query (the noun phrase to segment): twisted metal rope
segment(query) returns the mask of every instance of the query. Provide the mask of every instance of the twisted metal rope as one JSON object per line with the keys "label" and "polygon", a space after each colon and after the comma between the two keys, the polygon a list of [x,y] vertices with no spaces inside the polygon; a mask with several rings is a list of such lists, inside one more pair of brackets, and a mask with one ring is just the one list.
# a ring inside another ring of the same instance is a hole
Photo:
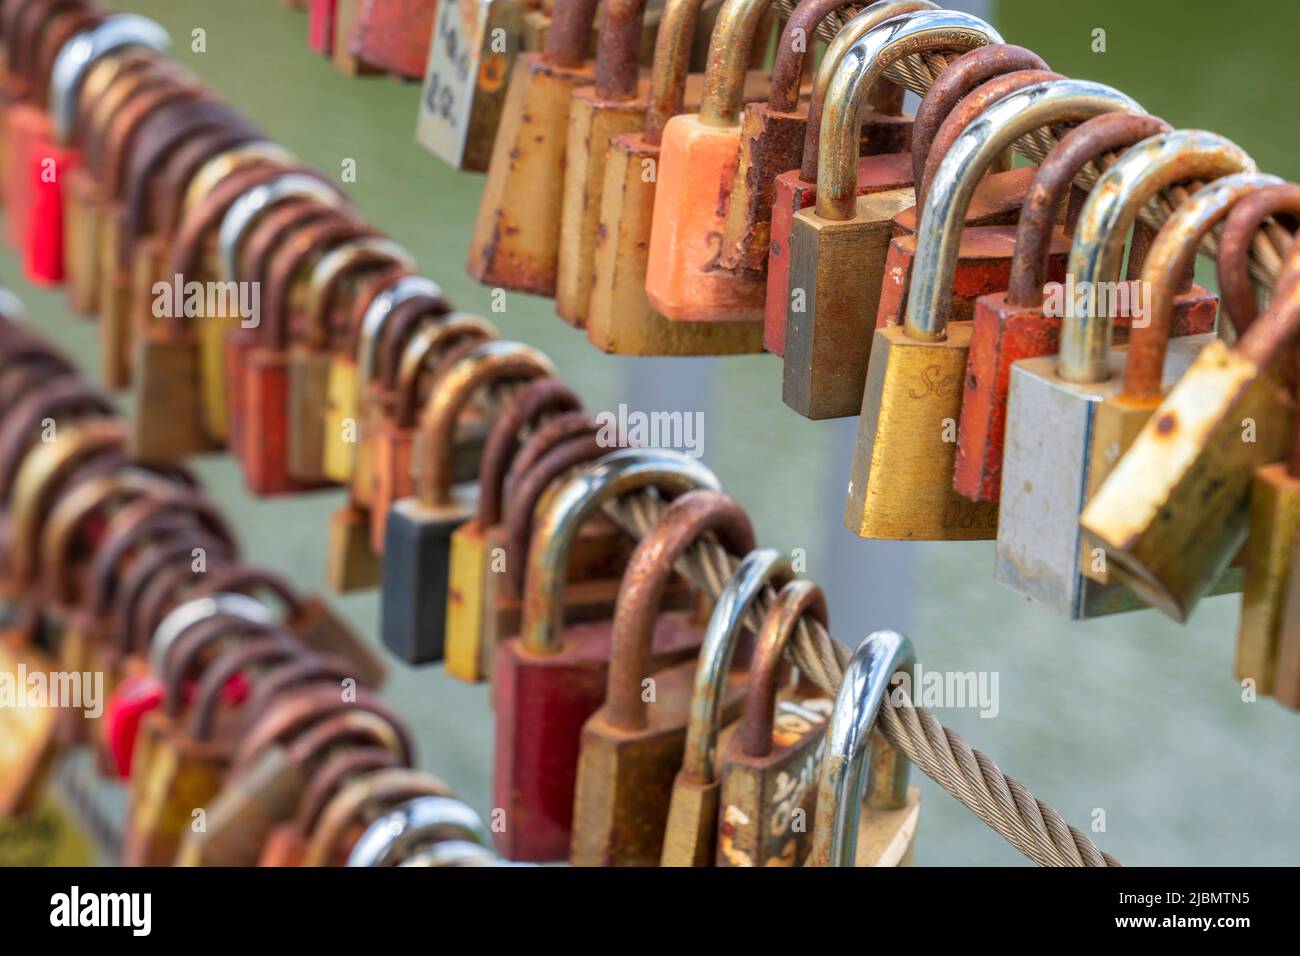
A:
{"label": "twisted metal rope", "polygon": [[[908,759],[1031,860],[1042,866],[1121,866],[1116,859],[1100,850],[1087,835],[1067,824],[1057,811],[1036,798],[1020,782],[1002,773],[992,759],[969,746],[959,734],[946,728],[927,710],[915,707],[904,692],[881,708],[878,731]],[[835,697],[843,678],[844,667],[851,654],[850,648],[834,640],[819,622],[803,617],[786,652],[794,664],[827,694]],[[693,545],[675,567],[693,584],[716,599],[739,562],[709,536]],[[639,539],[656,525],[666,505],[652,494],[637,493],[610,504],[606,510],[610,517]],[[776,600],[776,592],[769,585],[749,609],[745,621],[754,631]]]}

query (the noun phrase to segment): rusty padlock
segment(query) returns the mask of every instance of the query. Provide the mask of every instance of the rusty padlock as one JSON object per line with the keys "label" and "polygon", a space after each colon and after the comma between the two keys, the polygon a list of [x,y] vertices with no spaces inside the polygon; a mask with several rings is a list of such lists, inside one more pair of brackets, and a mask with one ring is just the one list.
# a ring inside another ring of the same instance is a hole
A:
{"label": "rusty padlock", "polygon": [[415,80],[420,78],[429,53],[429,44],[438,0],[362,0],[349,42],[349,52],[363,62],[403,79]]}

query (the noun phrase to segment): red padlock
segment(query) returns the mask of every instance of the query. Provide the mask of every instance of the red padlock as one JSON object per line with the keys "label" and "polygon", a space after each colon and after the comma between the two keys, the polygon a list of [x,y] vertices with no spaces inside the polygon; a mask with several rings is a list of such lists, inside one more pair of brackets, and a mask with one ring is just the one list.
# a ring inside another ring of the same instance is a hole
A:
{"label": "red padlock", "polygon": [[334,46],[334,34],[336,23],[336,14],[337,0],[311,0],[308,12],[308,45],[315,52],[326,57],[331,57]]}
{"label": "red padlock", "polygon": [[[494,695],[496,719],[492,805],[505,811],[506,829],[496,835],[499,850],[510,859],[538,861],[560,860],[568,857],[573,817],[573,800],[582,725],[603,701],[607,679],[612,622],[607,620],[564,626],[561,608],[570,549],[579,529],[607,503],[642,488],[655,487],[667,498],[698,488],[718,489],[717,478],[697,461],[675,453],[632,449],[615,452],[562,485],[538,520],[529,549],[521,632],[500,645],[496,662]],[[655,644],[653,657],[656,669],[688,658],[697,651],[700,635],[669,628]]]}

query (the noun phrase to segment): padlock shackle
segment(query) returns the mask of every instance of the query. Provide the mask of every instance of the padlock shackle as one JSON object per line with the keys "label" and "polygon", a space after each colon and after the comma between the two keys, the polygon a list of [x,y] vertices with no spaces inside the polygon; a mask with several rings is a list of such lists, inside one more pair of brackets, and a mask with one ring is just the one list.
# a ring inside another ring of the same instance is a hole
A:
{"label": "padlock shackle", "polygon": [[148,643],[148,662],[152,671],[161,676],[166,673],[171,648],[181,640],[186,633],[210,620],[243,621],[251,625],[273,627],[276,619],[270,609],[260,601],[246,595],[232,592],[192,597],[174,606],[155,627]]}
{"label": "padlock shackle", "polygon": [[641,36],[645,19],[646,0],[603,0],[600,21],[597,44],[595,89],[598,100],[625,102],[635,99],[638,89]]}
{"label": "padlock shackle", "polygon": [[30,93],[32,102],[48,109],[49,99],[49,85],[59,54],[73,38],[87,30],[93,29],[105,20],[107,12],[85,5],[59,13],[44,24],[40,34],[40,41],[30,64],[31,78]]}
{"label": "padlock shackle", "polygon": [[[300,342],[306,348],[318,351],[326,349],[328,334],[327,321],[323,315],[311,315],[310,310],[315,304],[312,299],[308,264],[313,267],[333,249],[378,235],[373,229],[344,211],[324,207],[323,215],[299,226],[272,249],[264,262],[255,264],[256,271],[265,276],[264,320],[260,330],[260,344],[271,351],[282,353],[292,345],[295,331],[300,332]],[[303,313],[301,328],[294,330],[293,318],[299,311]],[[303,289],[305,279],[308,289],[296,299],[295,294]],[[323,311],[330,298],[324,295],[325,303],[321,307]]]}
{"label": "padlock shackle", "polygon": [[[1284,182],[1278,177],[1257,173],[1242,173],[1219,178],[1203,187],[1177,207],[1151,243],[1141,276],[1142,285],[1149,290],[1144,322],[1133,322],[1120,400],[1129,405],[1156,408],[1163,397],[1163,370],[1176,296],[1180,291],[1183,279],[1193,267],[1200,243],[1215,227],[1244,202],[1257,196],[1268,187],[1280,185]],[[1296,211],[1300,214],[1300,187],[1296,187],[1293,195]],[[1225,227],[1220,240],[1221,255],[1228,232]],[[1253,288],[1249,295],[1254,304]]]}
{"label": "padlock shackle", "polygon": [[618,731],[640,731],[648,725],[649,719],[642,683],[648,677],[654,634],[662,600],[677,564],[690,548],[710,532],[727,552],[740,558],[756,547],[754,531],[747,515],[737,501],[720,491],[694,490],[676,499],[634,549],[621,581],[613,621],[606,699],[603,709],[604,721]]}
{"label": "padlock shackle", "polygon": [[448,313],[442,310],[442,303],[420,297],[395,308],[389,321],[389,326],[381,337],[377,364],[379,369],[374,383],[384,394],[389,394],[396,388],[402,355],[407,346],[422,328],[441,322]]}
{"label": "padlock shackle", "polygon": [[299,165],[297,158],[283,146],[270,140],[261,139],[229,148],[209,157],[183,187],[184,191],[179,212],[183,215],[202,202],[229,175],[244,168],[266,165],[288,168]]}
{"label": "padlock shackle", "polygon": [[241,593],[260,601],[256,596],[248,593],[254,590],[263,590],[280,604],[281,615],[285,619],[293,619],[303,612],[305,605],[303,597],[285,576],[264,566],[241,562],[207,574],[202,585],[196,589],[196,596],[224,593]]}
{"label": "padlock shackle", "polygon": [[71,0],[39,0],[18,8],[12,36],[4,45],[8,71],[12,78],[21,81],[24,94],[30,93],[36,84],[35,73],[39,66],[38,58],[41,48],[40,38],[60,17],[75,16],[84,16],[86,12],[84,4]]}
{"label": "padlock shackle", "polygon": [[825,220],[846,221],[852,219],[856,209],[857,163],[863,122],[872,91],[890,65],[910,55],[933,50],[966,50],[1003,41],[1000,35],[983,20],[962,12],[924,11],[886,21],[853,44],[836,65],[825,96],[825,105],[819,128],[816,214]]}
{"label": "padlock shackle", "polygon": [[239,246],[247,231],[259,217],[276,205],[292,199],[307,199],[333,208],[342,209],[347,202],[337,189],[318,178],[298,173],[285,173],[269,181],[257,184],[238,197],[228,208],[218,228],[218,257],[221,279],[226,282],[240,281]]}
{"label": "padlock shackle", "polygon": [[1062,318],[1058,375],[1068,382],[1093,383],[1109,378],[1109,356],[1113,331],[1113,317],[1102,307],[1099,283],[1115,283],[1119,278],[1126,236],[1147,202],[1164,188],[1180,182],[1210,180],[1237,173],[1256,171],[1256,164],[1240,147],[1220,135],[1195,130],[1178,130],[1153,136],[1131,147],[1099,178],[1080,212],[1066,269],[1073,279],[1082,301],[1073,303]]}
{"label": "padlock shackle", "polygon": [[200,102],[216,102],[215,93],[194,76],[172,80],[164,80],[155,85],[137,92],[109,122],[98,153],[85,155],[85,166],[98,180],[105,195],[117,200],[124,199],[126,182],[126,165],[134,150],[140,128],[160,115],[170,115],[174,110],[188,107]]}
{"label": "padlock shackle", "polygon": [[347,867],[381,867],[398,865],[410,851],[422,848],[425,843],[454,839],[466,840],[486,848],[491,842],[491,836],[478,814],[460,800],[446,796],[423,796],[406,801],[387,814],[377,818],[368,826],[350,850]]}
{"label": "padlock shackle", "polygon": [[[238,616],[221,614],[205,619],[185,631],[168,649],[162,670],[154,671],[164,683],[163,713],[171,719],[180,719],[186,703],[185,693],[186,681],[198,671],[203,670],[227,651],[244,645],[250,641],[281,633],[275,624],[254,621]],[[205,663],[204,657],[215,646],[221,649]],[[230,647],[220,648],[229,641]]]}
{"label": "padlock shackle", "polygon": [[[368,711],[345,712],[326,719],[309,728],[296,739],[289,748],[289,759],[291,763],[302,768],[306,774],[323,762],[334,749],[344,745],[374,745],[388,750],[400,766],[411,766],[415,756],[406,750],[409,739],[409,730],[404,734],[380,715]],[[266,676],[276,673],[272,670]],[[237,768],[232,768],[232,775]]]}
{"label": "padlock shackle", "polygon": [[145,48],[130,48],[109,55],[96,63],[88,72],[77,97],[75,118],[72,125],[70,145],[83,146],[92,132],[91,127],[97,128],[103,125],[104,117],[111,112],[101,106],[101,102],[112,94],[119,84],[129,82],[131,77],[139,75],[140,71],[156,69],[161,62],[157,54]]}
{"label": "padlock shackle", "polygon": [[86,415],[113,416],[116,411],[112,401],[101,388],[78,376],[69,374],[55,378],[42,384],[5,413],[0,429],[0,509],[7,509],[11,501],[17,475],[26,457],[26,452],[39,437],[39,431],[46,420],[65,421],[69,417]]}
{"label": "padlock shackle", "polygon": [[734,127],[740,124],[744,103],[744,85],[755,41],[773,0],[724,0],[711,35],[704,76],[704,89],[698,115],[704,125],[714,127]]}
{"label": "padlock shackle", "polygon": [[942,341],[946,336],[948,309],[965,217],[975,190],[987,169],[1022,136],[1047,125],[1085,120],[1102,113],[1123,111],[1141,114],[1142,107],[1122,92],[1100,83],[1068,79],[1035,84],[1010,95],[987,107],[978,121],[964,131],[941,161],[932,180],[927,208],[919,220],[915,241],[915,256],[904,324],[906,335],[921,341]]}
{"label": "padlock shackle", "polygon": [[[409,302],[427,302],[431,311],[444,315],[451,311],[440,286],[431,279],[417,275],[403,275],[383,289],[371,300],[363,315],[357,332],[356,357],[358,372],[358,388],[363,389],[378,376],[379,345],[387,330],[395,310]],[[414,260],[402,249],[398,257],[404,255],[407,260]]]}
{"label": "padlock shackle", "polygon": [[1292,243],[1287,253],[1274,283],[1272,297],[1266,311],[1252,323],[1236,344],[1234,351],[1264,370],[1272,368],[1285,353],[1294,346],[1300,331],[1300,243]]}
{"label": "padlock shackle", "polygon": [[579,67],[585,62],[597,11],[597,0],[557,0],[551,16],[543,53],[544,61],[553,66],[568,68]]}
{"label": "padlock shackle", "polygon": [[812,581],[801,579],[785,584],[765,616],[758,634],[751,664],[744,713],[736,736],[745,755],[755,758],[767,757],[773,749],[772,741],[778,683],[785,651],[801,620],[807,615],[829,630],[829,613],[826,598],[822,590]]}
{"label": "padlock shackle", "polygon": [[225,687],[237,676],[247,674],[251,669],[285,661],[305,653],[307,649],[299,640],[284,632],[274,632],[235,646],[221,653],[204,668],[197,682],[188,715],[187,734],[194,741],[210,741],[215,732]]}
{"label": "padlock shackle", "polygon": [[[424,796],[453,797],[452,789],[443,781],[427,772],[393,766],[358,777],[348,774],[327,801],[317,809],[313,820],[306,821],[308,842],[303,862],[305,866],[325,866],[334,855],[347,829],[370,808],[390,806],[395,803]],[[311,805],[305,800],[303,810]]]}
{"label": "padlock shackle", "polygon": [[[816,866],[853,866],[856,858],[859,819],[865,799],[867,809],[896,809],[906,805],[909,762],[875,730],[881,706],[888,703],[888,697],[895,675],[903,672],[909,684],[914,677],[915,655],[910,639],[897,631],[883,630],[872,633],[858,646],[845,669],[825,733],[825,749],[820,766],[813,841],[808,864]],[[884,748],[883,754],[872,754],[873,745]]]}
{"label": "padlock shackle", "polygon": [[712,471],[695,459],[670,450],[620,449],[601,458],[598,462],[566,481],[555,493],[550,506],[537,523],[528,549],[524,590],[524,608],[520,634],[522,645],[533,654],[557,654],[562,647],[563,593],[569,553],[580,528],[608,502],[652,486],[664,497],[674,497],[696,489],[720,490],[721,484]]}
{"label": "padlock shackle", "polygon": [[534,427],[542,418],[579,410],[583,407],[581,399],[568,385],[555,378],[540,378],[528,383],[515,393],[493,423],[480,460],[479,473],[479,495],[477,519],[481,531],[501,522],[504,483],[510,463],[516,457],[521,445],[519,434],[523,429]]}
{"label": "padlock shackle", "polygon": [[[521,476],[534,466],[546,453],[563,441],[578,436],[598,431],[602,425],[598,419],[584,410],[560,413],[543,423],[524,441],[516,455],[511,461],[503,485],[503,497],[507,503],[512,499]],[[628,447],[624,436],[618,434],[613,441],[618,447]]]}
{"label": "padlock shackle", "polygon": [[[797,109],[800,98],[800,89],[809,47],[816,44],[816,31],[828,15],[850,4],[847,0],[801,0],[787,20],[779,37],[772,67],[768,101],[768,109],[773,112],[792,113]],[[882,0],[861,12],[866,13],[884,3],[892,7],[913,5],[896,3],[891,0]],[[890,15],[910,11],[898,10]]]}
{"label": "padlock shackle", "polygon": [[170,88],[180,85],[194,86],[195,76],[170,60],[151,60],[123,68],[88,107],[85,117],[77,125],[77,135],[82,169],[98,180],[103,178],[111,129],[133,100],[151,89]]}
{"label": "padlock shackle", "polygon": [[1078,125],[1063,136],[1039,166],[1021,209],[1006,301],[1012,305],[1033,308],[1042,304],[1050,254],[1051,236],[1057,213],[1073,186],[1074,178],[1088,163],[1113,152],[1121,152],[1148,137],[1172,129],[1165,121],[1149,114],[1117,112],[1101,114]]}
{"label": "padlock shackle", "polygon": [[493,850],[477,843],[452,839],[439,841],[421,848],[403,859],[398,866],[411,867],[441,868],[448,867],[481,867],[503,865],[502,860]]}
{"label": "padlock shackle", "polygon": [[944,120],[958,103],[976,88],[997,76],[1027,70],[1049,70],[1048,64],[1036,54],[1020,46],[1002,43],[978,48],[963,54],[951,62],[940,74],[923,97],[914,117],[912,132],[912,151],[913,183],[919,189],[924,182],[926,164],[935,136]]}
{"label": "padlock shackle", "polygon": [[522,557],[529,553],[537,511],[549,489],[561,478],[578,466],[595,462],[609,451],[600,438],[598,425],[593,424],[590,429],[558,442],[511,484],[509,502],[505,513],[506,568],[503,591],[506,596],[517,599],[525,588]]}
{"label": "padlock shackle", "polygon": [[[921,177],[914,182],[918,220],[924,209],[927,196],[937,168],[956,140],[972,123],[976,122],[987,107],[1014,92],[1043,82],[1064,79],[1062,75],[1049,70],[1027,69],[999,75],[987,80],[974,89],[947,114],[933,136],[928,152],[925,157]],[[983,174],[1006,171],[1005,152],[996,157]]]}
{"label": "padlock shackle", "polygon": [[404,298],[438,287],[430,280],[406,285],[403,280],[420,278],[412,274],[416,267],[413,257],[399,244],[376,233],[369,233],[348,239],[321,255],[311,269],[307,284],[303,341],[312,349],[327,350],[331,341],[331,330],[328,320],[329,308],[341,284],[358,273],[373,269],[396,270],[396,274],[376,291],[364,315],[369,315],[369,307],[380,303],[373,321],[382,324],[391,310],[391,300],[385,298],[385,293],[400,287]]}
{"label": "padlock shackle", "polygon": [[703,0],[665,0],[656,37],[651,72],[649,97],[642,137],[648,145],[657,146],[661,143],[664,128],[670,118],[682,113],[684,109],[685,89],[692,51],[697,20]]}
{"label": "padlock shackle", "polygon": [[71,141],[75,128],[76,111],[83,83],[90,68],[103,57],[129,47],[143,47],[163,53],[170,48],[170,34],[153,20],[134,14],[116,14],[108,17],[96,27],[79,34],[61,48],[53,64],[50,77],[48,111],[51,115],[56,143],[66,144]]}
{"label": "padlock shackle", "polygon": [[1300,185],[1278,182],[1241,199],[1231,210],[1220,234],[1216,268],[1222,304],[1239,338],[1259,314],[1255,288],[1249,273],[1250,249],[1256,234],[1268,218],[1283,215],[1300,216]]}
{"label": "padlock shackle", "polygon": [[481,389],[492,384],[555,376],[556,368],[541,351],[521,343],[498,340],[490,340],[476,345],[436,380],[420,417],[414,455],[413,476],[416,495],[426,505],[439,506],[448,504],[452,498],[453,475],[452,457],[457,421],[472,397]]}
{"label": "padlock shackle", "polygon": [[718,595],[700,647],[691,701],[681,773],[684,779],[697,784],[715,783],[718,776],[717,753],[722,721],[723,704],[735,649],[743,634],[748,633],[747,621],[752,615],[754,602],[770,587],[781,587],[794,578],[788,558],[775,549],[756,548],[743,558]]}
{"label": "padlock shackle", "polygon": [[[305,654],[286,662],[262,675],[245,703],[246,725],[251,726],[269,709],[272,703],[295,687],[325,681],[332,681],[341,686],[341,680],[355,679],[356,667],[351,661],[339,654],[321,652],[309,649]],[[349,714],[354,717],[359,717],[369,712],[357,711]],[[232,772],[242,768],[242,764],[232,764]]]}
{"label": "padlock shackle", "polygon": [[410,339],[403,350],[397,373],[394,421],[401,428],[415,427],[421,399],[419,387],[421,376],[430,364],[430,359],[444,354],[459,343],[473,341],[480,342],[494,340],[497,335],[496,329],[485,320],[467,313],[452,312],[435,323],[421,327]]}

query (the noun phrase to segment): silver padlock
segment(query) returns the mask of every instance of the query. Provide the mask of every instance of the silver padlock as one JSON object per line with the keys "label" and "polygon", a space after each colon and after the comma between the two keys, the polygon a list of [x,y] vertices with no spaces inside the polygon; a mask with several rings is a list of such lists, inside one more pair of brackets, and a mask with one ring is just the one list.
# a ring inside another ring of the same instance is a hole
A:
{"label": "silver padlock", "polygon": [[[1000,520],[996,550],[995,577],[1001,583],[1062,616],[1076,620],[1143,607],[1123,585],[1093,581],[1082,572],[1082,534],[1078,519],[1087,500],[1092,459],[1092,435],[1100,402],[1121,392],[1127,348],[1112,348],[1113,317],[1100,307],[1102,288],[1113,289],[1120,276],[1125,240],[1145,203],[1167,186],[1189,180],[1209,180],[1256,169],[1254,161],[1234,143],[1214,134],[1190,129],[1155,135],[1131,147],[1098,181],[1080,213],[1066,273],[1077,291],[1073,301],[1066,294],[1059,355],[1019,361],[1013,364],[1008,402]],[[1188,336],[1170,339],[1162,372],[1166,381],[1179,379],[1209,337]]]}

